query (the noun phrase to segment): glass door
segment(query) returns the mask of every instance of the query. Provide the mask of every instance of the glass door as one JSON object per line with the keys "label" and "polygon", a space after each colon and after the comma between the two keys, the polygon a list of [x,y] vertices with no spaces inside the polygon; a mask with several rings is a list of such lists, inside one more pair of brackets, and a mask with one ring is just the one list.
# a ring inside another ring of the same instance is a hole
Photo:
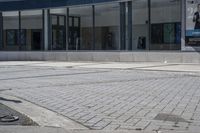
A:
{"label": "glass door", "polygon": [[69,19],[69,50],[80,50],[80,17],[78,17],[70,16]]}
{"label": "glass door", "polygon": [[63,15],[51,15],[52,25],[52,42],[51,49],[54,50],[66,50],[66,17]]}
{"label": "glass door", "polygon": [[90,6],[72,7],[69,8],[69,29],[68,33],[69,41],[69,50],[92,50],[94,46],[93,41],[93,23],[92,7],[90,4]]}

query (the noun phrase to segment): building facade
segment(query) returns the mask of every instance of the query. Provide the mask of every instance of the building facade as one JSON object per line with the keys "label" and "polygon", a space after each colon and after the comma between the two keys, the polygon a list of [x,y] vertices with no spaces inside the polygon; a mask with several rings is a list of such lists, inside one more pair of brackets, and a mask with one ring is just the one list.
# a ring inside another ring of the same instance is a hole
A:
{"label": "building facade", "polygon": [[162,51],[200,51],[200,0],[0,0],[0,50],[5,51],[84,51],[153,51],[157,50]]}

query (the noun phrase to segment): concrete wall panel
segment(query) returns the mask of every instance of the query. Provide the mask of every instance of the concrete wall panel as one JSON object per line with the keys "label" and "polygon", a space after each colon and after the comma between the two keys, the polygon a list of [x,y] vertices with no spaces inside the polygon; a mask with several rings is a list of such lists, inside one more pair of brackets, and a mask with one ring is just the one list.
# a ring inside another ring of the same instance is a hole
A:
{"label": "concrete wall panel", "polygon": [[155,62],[176,63],[200,63],[200,53],[196,52],[178,52],[180,51],[174,52],[145,52],[147,51],[141,52],[69,52],[65,51],[59,52],[27,52],[20,51],[22,52],[15,52],[3,51],[1,52],[0,53],[0,61],[85,61],[114,62]]}

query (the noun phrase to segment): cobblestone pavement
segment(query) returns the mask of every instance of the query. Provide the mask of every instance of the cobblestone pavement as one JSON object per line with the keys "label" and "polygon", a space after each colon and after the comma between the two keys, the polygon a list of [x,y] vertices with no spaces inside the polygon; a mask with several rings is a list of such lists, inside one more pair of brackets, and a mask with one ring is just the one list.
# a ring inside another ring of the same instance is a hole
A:
{"label": "cobblestone pavement", "polygon": [[101,130],[143,130],[147,131],[160,130],[192,131],[196,131],[200,130],[200,75],[195,73],[179,72],[149,71],[131,69],[103,69],[59,67],[49,66],[34,66],[28,65],[7,65],[0,66],[0,93],[3,93],[16,96],[56,112],[63,115],[92,129]]}

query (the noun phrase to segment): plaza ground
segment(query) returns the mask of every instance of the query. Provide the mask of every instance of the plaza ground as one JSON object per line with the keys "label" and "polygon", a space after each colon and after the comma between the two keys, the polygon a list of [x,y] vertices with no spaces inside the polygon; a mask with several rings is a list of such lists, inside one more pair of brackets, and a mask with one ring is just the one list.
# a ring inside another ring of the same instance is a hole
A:
{"label": "plaza ground", "polygon": [[132,63],[86,62],[0,62],[0,94],[12,96],[24,100],[41,107],[57,113],[81,125],[88,129],[97,130],[124,130],[145,131],[149,132],[154,131],[179,131],[194,132],[200,130],[200,64],[181,64],[147,63]]}

